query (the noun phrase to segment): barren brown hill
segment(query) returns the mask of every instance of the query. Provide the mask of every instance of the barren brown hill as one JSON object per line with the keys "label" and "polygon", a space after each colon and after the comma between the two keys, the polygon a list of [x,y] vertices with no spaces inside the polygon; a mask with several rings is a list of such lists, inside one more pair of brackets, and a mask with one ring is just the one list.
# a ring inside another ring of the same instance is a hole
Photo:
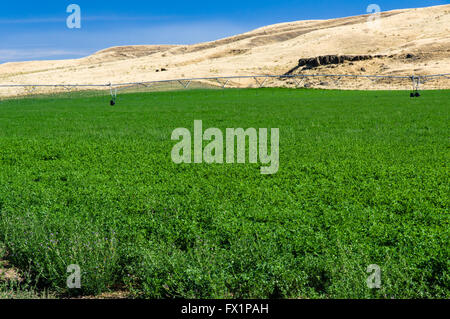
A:
{"label": "barren brown hill", "polygon": [[[0,66],[0,84],[75,84],[101,84],[161,80],[181,78],[271,74],[275,75],[288,73],[325,73],[331,73],[335,74],[424,75],[440,73],[450,73],[450,4],[426,8],[399,10],[382,13],[378,26],[369,24],[367,15],[328,20],[299,21],[268,26],[243,34],[211,42],[181,46],[130,46],[110,48],[81,59],[71,60],[7,63]],[[340,56],[366,56],[367,58],[353,61],[347,60],[340,63],[313,65],[305,64],[306,59],[325,55]]]}

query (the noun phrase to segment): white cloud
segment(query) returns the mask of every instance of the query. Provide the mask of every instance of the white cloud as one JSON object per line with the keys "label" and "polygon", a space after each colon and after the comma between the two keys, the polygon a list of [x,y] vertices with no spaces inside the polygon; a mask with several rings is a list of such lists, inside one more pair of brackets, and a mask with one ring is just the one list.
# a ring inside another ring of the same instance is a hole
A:
{"label": "white cloud", "polygon": [[[164,20],[177,18],[173,16],[154,16],[140,17],[109,15],[107,16],[82,16],[82,20],[87,21],[123,21],[141,21],[151,22]],[[0,19],[0,24],[33,24],[56,23],[65,23],[68,15],[63,17],[50,17],[36,18],[14,19]]]}
{"label": "white cloud", "polygon": [[75,51],[52,49],[5,49],[0,49],[0,63],[7,62],[21,61],[25,61],[41,59],[47,59],[64,58],[68,56],[84,56],[88,54],[86,51]]}
{"label": "white cloud", "polygon": [[66,20],[62,18],[29,18],[27,19],[0,19],[0,24],[27,24],[42,23],[46,23],[63,22]]}

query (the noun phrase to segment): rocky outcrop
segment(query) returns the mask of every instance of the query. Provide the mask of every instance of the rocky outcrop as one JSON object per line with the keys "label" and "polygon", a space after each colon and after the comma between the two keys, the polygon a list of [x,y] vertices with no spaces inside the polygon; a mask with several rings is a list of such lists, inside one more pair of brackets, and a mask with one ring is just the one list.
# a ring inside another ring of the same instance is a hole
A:
{"label": "rocky outcrop", "polygon": [[374,56],[370,55],[327,55],[323,56],[319,56],[311,58],[306,58],[300,59],[297,66],[285,74],[291,74],[301,68],[303,70],[307,70],[319,67],[320,66],[333,65],[341,64],[347,61],[350,62],[369,60],[376,58],[382,58],[385,56],[379,55]]}

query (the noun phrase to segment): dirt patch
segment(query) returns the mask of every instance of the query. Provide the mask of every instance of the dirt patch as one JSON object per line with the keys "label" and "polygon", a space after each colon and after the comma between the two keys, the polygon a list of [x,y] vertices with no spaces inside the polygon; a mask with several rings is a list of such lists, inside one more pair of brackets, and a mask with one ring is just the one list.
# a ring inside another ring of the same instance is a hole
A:
{"label": "dirt patch", "polygon": [[11,266],[9,262],[5,259],[7,257],[7,253],[5,249],[4,248],[0,246],[0,282],[14,281],[18,282],[22,282],[23,278],[20,276],[20,272],[15,268]]}
{"label": "dirt patch", "polygon": [[101,294],[97,296],[86,296],[78,298],[79,299],[98,300],[107,300],[116,299],[114,300],[121,299],[129,299],[130,297],[130,293],[126,291],[118,291],[114,292],[110,292]]}
{"label": "dirt patch", "polygon": [[371,60],[375,58],[380,59],[386,57],[382,55],[371,56],[373,55],[327,55],[325,56],[319,56],[311,58],[304,58],[300,59],[298,65],[292,69],[288,71],[285,75],[289,75],[300,69],[304,70],[308,70],[316,68],[322,66],[342,64],[348,61],[351,62]]}
{"label": "dirt patch", "polygon": [[231,49],[224,51],[215,53],[205,58],[204,60],[211,59],[219,59],[225,57],[242,55],[248,52],[250,50],[244,49]]}

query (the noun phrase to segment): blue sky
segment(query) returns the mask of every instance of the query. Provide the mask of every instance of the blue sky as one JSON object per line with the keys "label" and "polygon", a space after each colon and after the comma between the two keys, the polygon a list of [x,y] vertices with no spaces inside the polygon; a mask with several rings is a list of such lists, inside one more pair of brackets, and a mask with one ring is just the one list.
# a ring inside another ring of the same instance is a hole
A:
{"label": "blue sky", "polygon": [[[283,22],[310,19],[324,19],[364,14],[369,4],[376,3],[385,11],[396,9],[448,4],[450,1],[416,0],[376,0],[366,1],[344,0],[338,1],[322,0],[309,1],[277,0],[240,0],[212,1],[172,0],[168,1],[136,0],[119,1],[85,0],[53,1],[24,0],[20,1],[4,1],[0,8],[0,63],[14,61],[71,58],[78,58],[108,47],[122,45],[153,44],[189,44],[213,40],[248,31],[261,26]],[[68,4],[78,4],[81,8],[82,24],[81,29],[68,29],[65,21],[69,15],[66,11]]]}

